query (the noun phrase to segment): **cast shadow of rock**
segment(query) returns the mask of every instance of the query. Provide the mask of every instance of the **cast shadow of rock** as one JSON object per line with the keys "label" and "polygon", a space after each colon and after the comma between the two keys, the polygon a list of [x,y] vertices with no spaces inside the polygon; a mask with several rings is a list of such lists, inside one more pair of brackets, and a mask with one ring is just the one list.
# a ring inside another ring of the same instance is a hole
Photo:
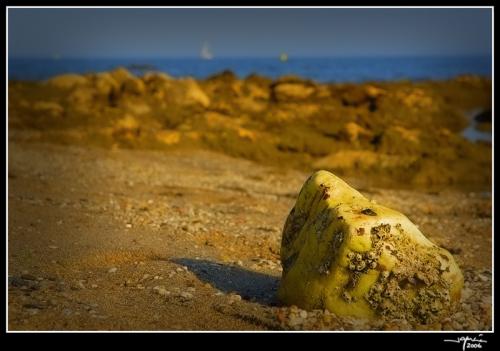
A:
{"label": "cast shadow of rock", "polygon": [[201,281],[209,283],[216,288],[225,293],[235,293],[239,295],[244,299],[267,305],[273,306],[277,304],[276,293],[278,286],[279,278],[269,275],[244,269],[240,267],[222,264],[205,260],[197,260],[186,258],[172,259],[172,262],[185,266],[198,277]]}

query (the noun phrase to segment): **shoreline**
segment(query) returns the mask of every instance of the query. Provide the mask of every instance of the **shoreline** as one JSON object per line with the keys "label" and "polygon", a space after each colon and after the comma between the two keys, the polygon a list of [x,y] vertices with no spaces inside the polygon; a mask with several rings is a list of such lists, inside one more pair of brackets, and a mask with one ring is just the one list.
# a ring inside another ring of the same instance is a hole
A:
{"label": "shoreline", "polygon": [[[316,57],[291,57],[285,62],[280,61],[279,57],[218,57],[208,60],[197,57],[155,58],[55,58],[9,58],[11,77],[22,79],[47,79],[52,76],[64,74],[95,74],[123,67],[140,76],[146,71],[155,71],[172,75],[177,78],[193,77],[194,79],[203,80],[231,69],[239,79],[245,79],[248,75],[257,74],[276,79],[284,75],[291,74],[314,80],[318,83],[366,83],[380,81],[388,81],[407,80],[412,81],[453,79],[461,75],[475,75],[492,79],[491,56],[427,56],[392,56]],[[400,73],[392,73],[395,66],[401,67]]]}

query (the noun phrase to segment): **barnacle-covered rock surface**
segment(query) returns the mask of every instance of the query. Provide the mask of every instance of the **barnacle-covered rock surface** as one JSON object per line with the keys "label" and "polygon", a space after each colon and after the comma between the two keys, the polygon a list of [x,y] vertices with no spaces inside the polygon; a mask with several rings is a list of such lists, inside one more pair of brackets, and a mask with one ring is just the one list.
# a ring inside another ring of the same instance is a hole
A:
{"label": "barnacle-covered rock surface", "polygon": [[402,319],[425,324],[433,322],[450,312],[459,300],[463,283],[462,273],[450,253],[429,241],[409,219],[399,212],[372,202],[339,178],[327,171],[318,171],[305,182],[294,207],[288,217],[283,232],[281,250],[283,270],[278,296],[282,303],[308,309],[326,309],[339,315],[366,318],[381,318]]}

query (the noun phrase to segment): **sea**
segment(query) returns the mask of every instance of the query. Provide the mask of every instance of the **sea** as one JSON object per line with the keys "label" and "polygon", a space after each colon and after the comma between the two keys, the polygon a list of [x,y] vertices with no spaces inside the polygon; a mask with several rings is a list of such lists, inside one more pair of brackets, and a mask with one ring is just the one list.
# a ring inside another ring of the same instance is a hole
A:
{"label": "sea", "polygon": [[8,80],[44,80],[56,75],[68,73],[76,73],[80,74],[107,71],[119,67],[124,67],[139,76],[149,71],[162,71],[174,77],[191,77],[202,79],[229,69],[241,78],[254,74],[275,78],[285,75],[294,75],[324,83],[335,82],[356,82],[406,80],[412,81],[449,79],[459,75],[470,74],[491,77],[492,71],[492,58],[483,56],[439,57],[379,57],[292,57],[284,62],[277,58],[214,58],[209,60],[198,58],[95,58],[91,59],[65,58],[42,59],[38,58],[8,58]]}

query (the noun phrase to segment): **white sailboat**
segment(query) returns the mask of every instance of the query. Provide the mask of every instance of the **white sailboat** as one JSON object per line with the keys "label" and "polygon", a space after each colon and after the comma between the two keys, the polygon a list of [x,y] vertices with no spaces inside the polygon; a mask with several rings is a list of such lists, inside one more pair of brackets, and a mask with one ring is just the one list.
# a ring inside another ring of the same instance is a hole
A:
{"label": "white sailboat", "polygon": [[213,58],[213,54],[210,49],[208,43],[209,42],[204,42],[202,47],[201,49],[200,56],[201,58],[206,60],[210,60]]}

